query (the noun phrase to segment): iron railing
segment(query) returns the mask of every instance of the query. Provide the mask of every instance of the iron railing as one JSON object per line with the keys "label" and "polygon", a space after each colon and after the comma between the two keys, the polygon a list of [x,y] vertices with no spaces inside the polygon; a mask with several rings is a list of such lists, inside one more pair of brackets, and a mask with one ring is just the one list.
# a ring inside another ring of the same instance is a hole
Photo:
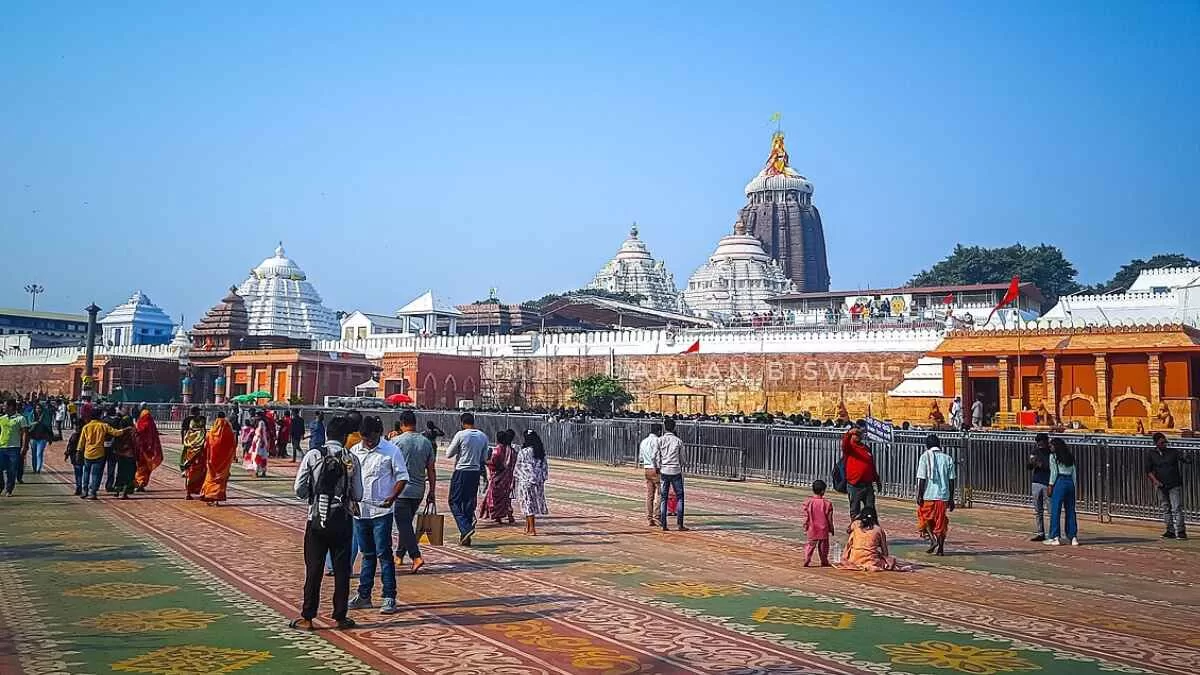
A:
{"label": "iron railing", "polygon": [[[685,442],[685,469],[689,474],[736,480],[755,478],[787,486],[802,486],[820,478],[828,482],[840,454],[842,430],[780,425],[730,424],[678,420],[675,433]],[[1160,496],[1144,473],[1144,462],[1152,447],[1150,438],[1141,436],[1062,434],[1077,459],[1077,509],[1107,521],[1114,517],[1161,518]],[[1035,442],[1033,432],[938,432],[941,444],[956,460],[961,500],[966,507],[976,503],[1017,506],[1031,504],[1030,474],[1026,466]],[[477,427],[493,439],[500,430],[513,429],[519,439],[526,430],[534,430],[543,438],[549,456],[615,466],[636,465],[639,444],[654,420],[628,418],[554,421],[545,416],[514,413],[475,413]],[[896,430],[890,442],[870,442],[886,495],[913,499],[916,487],[915,470],[928,432]],[[1184,464],[1184,514],[1191,519],[1200,518],[1200,466]],[[432,421],[450,435],[459,428],[459,411],[417,411],[419,428]],[[176,430],[188,407],[175,404],[151,405],[161,430]],[[1192,457],[1200,456],[1200,440],[1171,438],[1170,443]],[[389,430],[398,418],[399,410],[367,410],[364,414],[380,416]],[[201,408],[210,420],[218,409],[230,411],[228,406],[205,406]],[[307,422],[322,408],[298,407]],[[327,417],[347,411],[340,409],[323,409]]]}

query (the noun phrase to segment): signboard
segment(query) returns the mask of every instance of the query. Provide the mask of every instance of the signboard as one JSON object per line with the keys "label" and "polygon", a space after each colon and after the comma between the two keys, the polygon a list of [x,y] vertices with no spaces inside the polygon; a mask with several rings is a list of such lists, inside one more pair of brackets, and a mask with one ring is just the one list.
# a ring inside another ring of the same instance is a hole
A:
{"label": "signboard", "polygon": [[867,426],[865,432],[867,439],[871,441],[891,443],[893,439],[894,424],[872,417],[866,417]]}

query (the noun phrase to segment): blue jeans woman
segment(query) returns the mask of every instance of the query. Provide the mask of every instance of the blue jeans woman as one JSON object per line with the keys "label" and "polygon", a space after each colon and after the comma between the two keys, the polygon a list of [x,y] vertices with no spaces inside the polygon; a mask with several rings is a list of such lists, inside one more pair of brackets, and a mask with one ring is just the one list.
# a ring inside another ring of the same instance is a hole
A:
{"label": "blue jeans woman", "polygon": [[1076,490],[1073,475],[1059,475],[1052,487],[1051,500],[1051,518],[1049,538],[1051,541],[1058,540],[1060,536],[1060,519],[1065,510],[1065,536],[1073,542],[1077,539]]}

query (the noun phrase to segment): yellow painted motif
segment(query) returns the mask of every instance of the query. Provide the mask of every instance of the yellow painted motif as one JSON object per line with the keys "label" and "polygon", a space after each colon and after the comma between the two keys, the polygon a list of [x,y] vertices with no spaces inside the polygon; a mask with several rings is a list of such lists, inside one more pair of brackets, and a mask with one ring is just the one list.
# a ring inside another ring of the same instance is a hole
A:
{"label": "yellow painted motif", "polygon": [[553,547],[546,545],[507,545],[496,548],[497,553],[501,555],[509,555],[533,557],[542,557],[552,555],[554,551]]}
{"label": "yellow painted motif", "polygon": [[502,632],[506,638],[547,651],[569,654],[573,668],[583,671],[599,671],[607,675],[628,675],[642,670],[637,659],[609,648],[597,645],[587,638],[561,635],[555,631],[554,626],[545,620],[535,619],[510,623],[490,624],[488,628]]}
{"label": "yellow painted motif", "polygon": [[141,599],[174,591],[179,588],[175,586],[122,582],[110,582],[63,590],[63,596],[118,600],[130,600]]}
{"label": "yellow painted motif", "polygon": [[998,673],[1019,672],[1042,670],[1040,666],[1021,657],[1013,650],[982,648],[939,641],[926,641],[918,643],[909,643],[878,646],[889,655],[893,664],[910,665],[923,665],[977,675],[994,675]]}
{"label": "yellow painted motif", "polygon": [[642,583],[643,586],[659,594],[685,597],[696,599],[745,595],[744,591],[739,586],[732,584],[710,584],[701,582],[683,581],[661,581],[663,582]]}
{"label": "yellow painted motif", "polygon": [[785,624],[816,628],[823,628],[837,630],[843,630],[851,628],[854,622],[854,615],[849,613],[811,609],[767,606],[758,608],[751,616],[756,622],[763,623]]}
{"label": "yellow painted motif", "polygon": [[112,664],[111,668],[115,671],[146,673],[161,675],[198,675],[210,673],[227,673],[241,670],[271,658],[270,652],[232,649],[192,645],[167,647]]}
{"label": "yellow painted motif", "polygon": [[60,561],[47,566],[46,569],[55,573],[78,576],[125,573],[137,572],[144,568],[146,564],[130,560],[106,560],[104,561]]}
{"label": "yellow painted motif", "polygon": [[209,624],[225,615],[194,611],[184,608],[168,608],[155,610],[108,612],[76,622],[80,625],[115,633],[195,630],[206,629]]}

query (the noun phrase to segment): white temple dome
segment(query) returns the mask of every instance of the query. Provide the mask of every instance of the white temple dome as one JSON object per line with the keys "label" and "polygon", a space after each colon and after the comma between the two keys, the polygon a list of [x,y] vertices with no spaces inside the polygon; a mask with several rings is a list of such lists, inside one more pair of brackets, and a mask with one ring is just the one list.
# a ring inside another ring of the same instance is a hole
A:
{"label": "white temple dome", "polygon": [[272,257],[266,259],[250,272],[250,276],[238,287],[237,294],[244,299],[249,317],[249,334],[253,336],[271,336],[299,340],[337,339],[339,335],[338,323],[333,312],[323,306],[321,298],[298,265],[286,256],[281,242]]}
{"label": "white temple dome", "polygon": [[770,258],[756,238],[747,234],[744,226],[740,221],[735,224],[733,233],[722,238],[708,261],[693,273],[682,295],[688,309],[703,316],[731,318],[737,315],[770,311],[768,300],[780,294],[794,291],[794,286],[776,262]]}
{"label": "white temple dome", "polygon": [[642,297],[640,304],[646,307],[669,311],[679,311],[679,297],[673,276],[662,261],[655,260],[640,236],[635,222],[630,231],[629,237],[623,242],[616,255],[604,265],[586,288],[608,291],[612,293],[624,293]]}

